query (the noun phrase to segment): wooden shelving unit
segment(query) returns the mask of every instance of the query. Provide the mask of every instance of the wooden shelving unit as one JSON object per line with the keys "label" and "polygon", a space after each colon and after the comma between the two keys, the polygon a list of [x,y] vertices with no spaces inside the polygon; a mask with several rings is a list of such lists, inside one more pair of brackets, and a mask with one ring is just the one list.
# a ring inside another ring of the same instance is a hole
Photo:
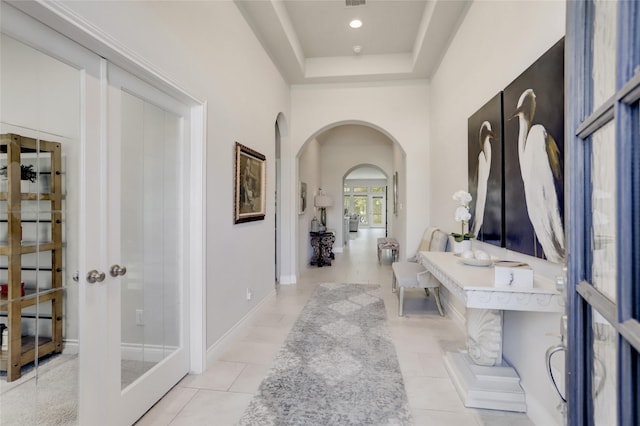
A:
{"label": "wooden shelving unit", "polygon": [[[0,370],[7,371],[7,381],[13,381],[21,377],[21,367],[44,355],[62,352],[63,285],[62,280],[63,255],[62,250],[62,172],[61,147],[60,143],[38,140],[14,134],[1,134],[0,139],[0,154],[6,154],[7,176],[7,192],[0,192],[0,200],[3,210],[0,214],[6,215],[7,229],[7,242],[0,244],[0,255],[7,258],[7,294],[0,297],[0,316],[5,316],[9,334],[8,347],[6,351],[0,350]],[[37,153],[46,153],[45,157],[49,157],[51,177],[49,193],[21,192],[21,166],[24,154]],[[51,241],[26,242],[22,240],[23,211],[23,203],[50,203],[47,207],[47,215],[51,217],[39,225],[51,226]],[[25,282],[25,295],[22,294],[21,284],[23,280],[23,256],[35,253],[47,253],[51,256],[50,281],[51,285],[46,288],[32,288]],[[35,336],[23,335],[23,311],[30,306],[50,304],[50,314],[40,317],[36,313],[37,321],[51,321],[51,336]]]}

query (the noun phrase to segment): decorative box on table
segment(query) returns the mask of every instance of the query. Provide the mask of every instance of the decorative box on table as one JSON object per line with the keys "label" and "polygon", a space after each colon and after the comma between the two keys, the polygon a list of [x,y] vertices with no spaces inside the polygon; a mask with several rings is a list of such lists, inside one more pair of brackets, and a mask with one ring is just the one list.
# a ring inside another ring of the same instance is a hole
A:
{"label": "decorative box on table", "polygon": [[514,261],[496,261],[494,264],[495,268],[494,279],[494,285],[497,287],[533,288],[533,269],[526,263]]}

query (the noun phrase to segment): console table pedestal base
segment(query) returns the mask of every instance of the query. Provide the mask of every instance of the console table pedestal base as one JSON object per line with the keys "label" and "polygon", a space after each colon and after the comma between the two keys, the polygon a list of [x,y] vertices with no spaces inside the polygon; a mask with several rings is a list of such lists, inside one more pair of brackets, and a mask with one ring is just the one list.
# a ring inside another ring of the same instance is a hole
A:
{"label": "console table pedestal base", "polygon": [[520,384],[520,379],[516,371],[503,360],[503,365],[490,367],[476,365],[465,350],[458,352],[448,352],[445,356],[445,364],[455,387],[465,406],[471,408],[491,409],[526,413],[527,409],[524,391]]}

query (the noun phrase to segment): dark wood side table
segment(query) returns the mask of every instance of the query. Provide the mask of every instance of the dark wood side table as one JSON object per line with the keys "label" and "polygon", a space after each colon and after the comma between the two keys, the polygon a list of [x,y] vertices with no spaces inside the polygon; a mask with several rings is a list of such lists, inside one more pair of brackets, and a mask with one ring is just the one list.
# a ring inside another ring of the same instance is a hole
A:
{"label": "dark wood side table", "polygon": [[310,264],[320,267],[326,265],[331,266],[331,260],[335,258],[332,248],[335,241],[335,234],[331,231],[327,231],[325,232],[310,232],[310,241],[313,249],[313,253]]}

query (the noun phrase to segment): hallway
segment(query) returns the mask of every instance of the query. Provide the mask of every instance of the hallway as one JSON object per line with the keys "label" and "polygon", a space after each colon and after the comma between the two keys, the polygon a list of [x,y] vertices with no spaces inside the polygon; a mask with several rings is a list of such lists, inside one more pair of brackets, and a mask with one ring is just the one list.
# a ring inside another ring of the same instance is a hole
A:
{"label": "hallway", "polygon": [[361,283],[380,284],[387,312],[388,323],[395,345],[415,425],[496,426],[531,426],[531,421],[523,414],[465,408],[455,390],[443,363],[443,352],[464,347],[464,329],[448,316],[440,318],[432,297],[426,299],[422,290],[406,291],[405,296],[405,316],[401,318],[397,316],[397,298],[390,288],[391,270],[389,253],[384,253],[382,265],[377,262],[375,240],[384,234],[384,229],[363,229],[351,234],[349,245],[343,252],[337,254],[332,266],[319,268],[311,267],[301,270],[300,281],[297,285],[278,287],[275,296],[268,297],[251,317],[235,333],[234,342],[204,374],[187,376],[179,383],[140,420],[137,425],[233,425],[238,421],[268,370],[276,354],[316,286],[323,282]]}

